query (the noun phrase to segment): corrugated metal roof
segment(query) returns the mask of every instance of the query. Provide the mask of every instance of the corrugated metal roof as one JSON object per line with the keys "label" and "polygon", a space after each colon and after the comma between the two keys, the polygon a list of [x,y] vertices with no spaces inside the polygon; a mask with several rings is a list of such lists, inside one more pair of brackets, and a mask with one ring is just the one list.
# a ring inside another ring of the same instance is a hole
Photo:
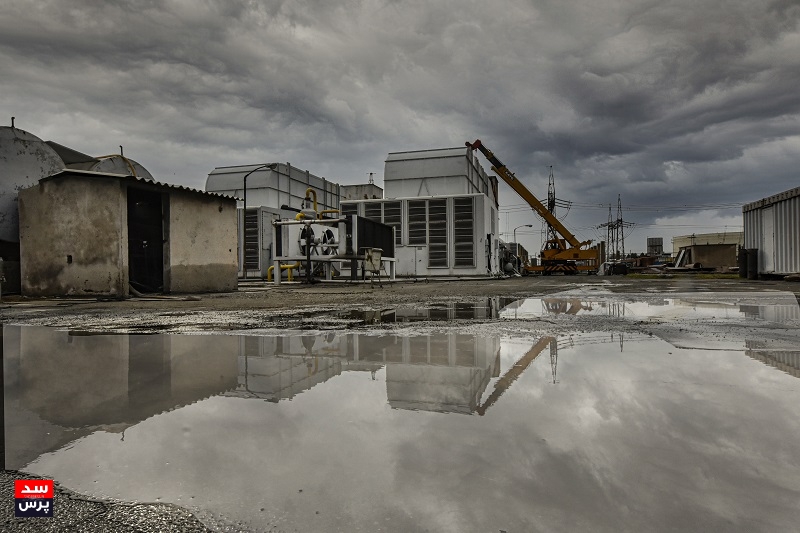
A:
{"label": "corrugated metal roof", "polygon": [[149,186],[200,194],[208,196],[230,199],[237,199],[236,197],[219,193],[205,191],[184,186],[153,181],[144,178],[129,175],[70,169],[64,169],[62,171],[39,180],[41,182],[65,178],[69,176],[108,178],[116,179],[144,184]]}
{"label": "corrugated metal roof", "polygon": [[753,202],[744,205],[742,209],[745,212],[765,207],[796,197],[800,196],[800,187],[796,187],[796,188]]}

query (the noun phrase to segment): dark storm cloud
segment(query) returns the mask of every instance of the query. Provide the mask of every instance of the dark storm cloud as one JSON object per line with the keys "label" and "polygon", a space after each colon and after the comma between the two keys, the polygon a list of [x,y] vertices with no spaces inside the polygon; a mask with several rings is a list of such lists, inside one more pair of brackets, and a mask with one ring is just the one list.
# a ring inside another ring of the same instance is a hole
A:
{"label": "dark storm cloud", "polygon": [[[386,152],[452,146],[480,137],[538,194],[544,196],[548,166],[556,167],[558,196],[588,204],[614,204],[619,193],[627,205],[697,205],[702,197],[729,202],[750,201],[797,185],[796,161],[800,151],[800,32],[800,7],[794,0],[765,3],[732,0],[604,1],[585,3],[509,0],[488,5],[478,1],[398,2],[373,0],[309,1],[185,1],[73,2],[9,0],[0,7],[0,104],[25,130],[94,153],[105,153],[121,144],[155,174],[199,187],[212,167],[246,162],[287,161],[345,184],[364,180],[367,172],[381,172]],[[581,227],[599,223],[596,210],[572,210],[569,225]],[[520,203],[510,190],[501,188],[503,204]],[[651,223],[655,215],[635,213],[641,224]]]}

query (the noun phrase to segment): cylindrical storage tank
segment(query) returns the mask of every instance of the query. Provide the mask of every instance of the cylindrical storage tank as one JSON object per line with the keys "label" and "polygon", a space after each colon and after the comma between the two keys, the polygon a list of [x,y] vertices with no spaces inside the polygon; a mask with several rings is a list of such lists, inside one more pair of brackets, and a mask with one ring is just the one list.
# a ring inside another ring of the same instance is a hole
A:
{"label": "cylindrical storage tank", "polygon": [[153,177],[147,169],[137,162],[121,155],[111,155],[98,158],[100,160],[91,166],[88,170],[98,172],[128,175],[139,177],[149,181],[155,181]]}
{"label": "cylindrical storage tank", "polygon": [[758,279],[759,275],[758,254],[758,249],[750,248],[752,249],[747,249],[747,278],[750,280],[754,280]]}
{"label": "cylindrical storage tank", "polygon": [[40,179],[57,173],[65,167],[64,162],[52,148],[39,138],[25,131],[12,127],[0,127],[0,240],[15,243],[19,242],[18,190],[35,185]]}
{"label": "cylindrical storage tank", "polygon": [[747,278],[748,272],[748,254],[746,248],[740,248],[738,254],[737,261],[738,269],[738,273],[740,278]]}

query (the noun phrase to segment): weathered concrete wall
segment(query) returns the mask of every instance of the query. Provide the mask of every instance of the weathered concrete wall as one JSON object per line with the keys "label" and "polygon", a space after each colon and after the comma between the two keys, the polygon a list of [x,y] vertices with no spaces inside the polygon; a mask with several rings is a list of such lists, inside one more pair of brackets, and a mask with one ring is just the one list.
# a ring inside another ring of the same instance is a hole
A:
{"label": "weathered concrete wall", "polygon": [[77,177],[66,179],[47,180],[19,192],[21,278],[22,294],[34,296],[92,294],[124,297],[128,295],[127,235],[126,224],[127,213],[125,197],[118,180]]}
{"label": "weathered concrete wall", "polygon": [[704,267],[724,268],[737,266],[737,246],[734,244],[713,244],[711,245],[696,245],[690,247],[691,253],[691,263],[699,263]]}
{"label": "weathered concrete wall", "polygon": [[174,292],[216,292],[233,291],[237,289],[238,256],[237,249],[237,216],[235,200],[217,197],[207,197],[182,191],[171,191],[169,211],[169,266],[164,278],[169,280],[169,291]]}

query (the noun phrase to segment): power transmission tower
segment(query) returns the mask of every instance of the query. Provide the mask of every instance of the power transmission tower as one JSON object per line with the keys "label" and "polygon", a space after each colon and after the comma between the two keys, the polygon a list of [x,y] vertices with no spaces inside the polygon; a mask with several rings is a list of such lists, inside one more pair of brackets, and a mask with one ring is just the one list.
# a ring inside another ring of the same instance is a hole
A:
{"label": "power transmission tower", "polygon": [[633,227],[634,223],[623,221],[621,198],[618,194],[617,216],[616,220],[612,218],[612,208],[609,204],[608,222],[597,226],[598,229],[602,228],[606,228],[607,232],[607,247],[606,260],[613,258],[619,260],[625,258],[625,246],[624,242],[625,234],[625,228]]}
{"label": "power transmission tower", "polygon": [[[556,214],[556,196],[553,169],[552,164],[549,168],[547,209],[555,218]],[[546,234],[546,238],[542,239],[543,244],[549,242],[558,238],[555,228],[550,224],[543,220],[543,226],[547,227],[542,229]]]}

